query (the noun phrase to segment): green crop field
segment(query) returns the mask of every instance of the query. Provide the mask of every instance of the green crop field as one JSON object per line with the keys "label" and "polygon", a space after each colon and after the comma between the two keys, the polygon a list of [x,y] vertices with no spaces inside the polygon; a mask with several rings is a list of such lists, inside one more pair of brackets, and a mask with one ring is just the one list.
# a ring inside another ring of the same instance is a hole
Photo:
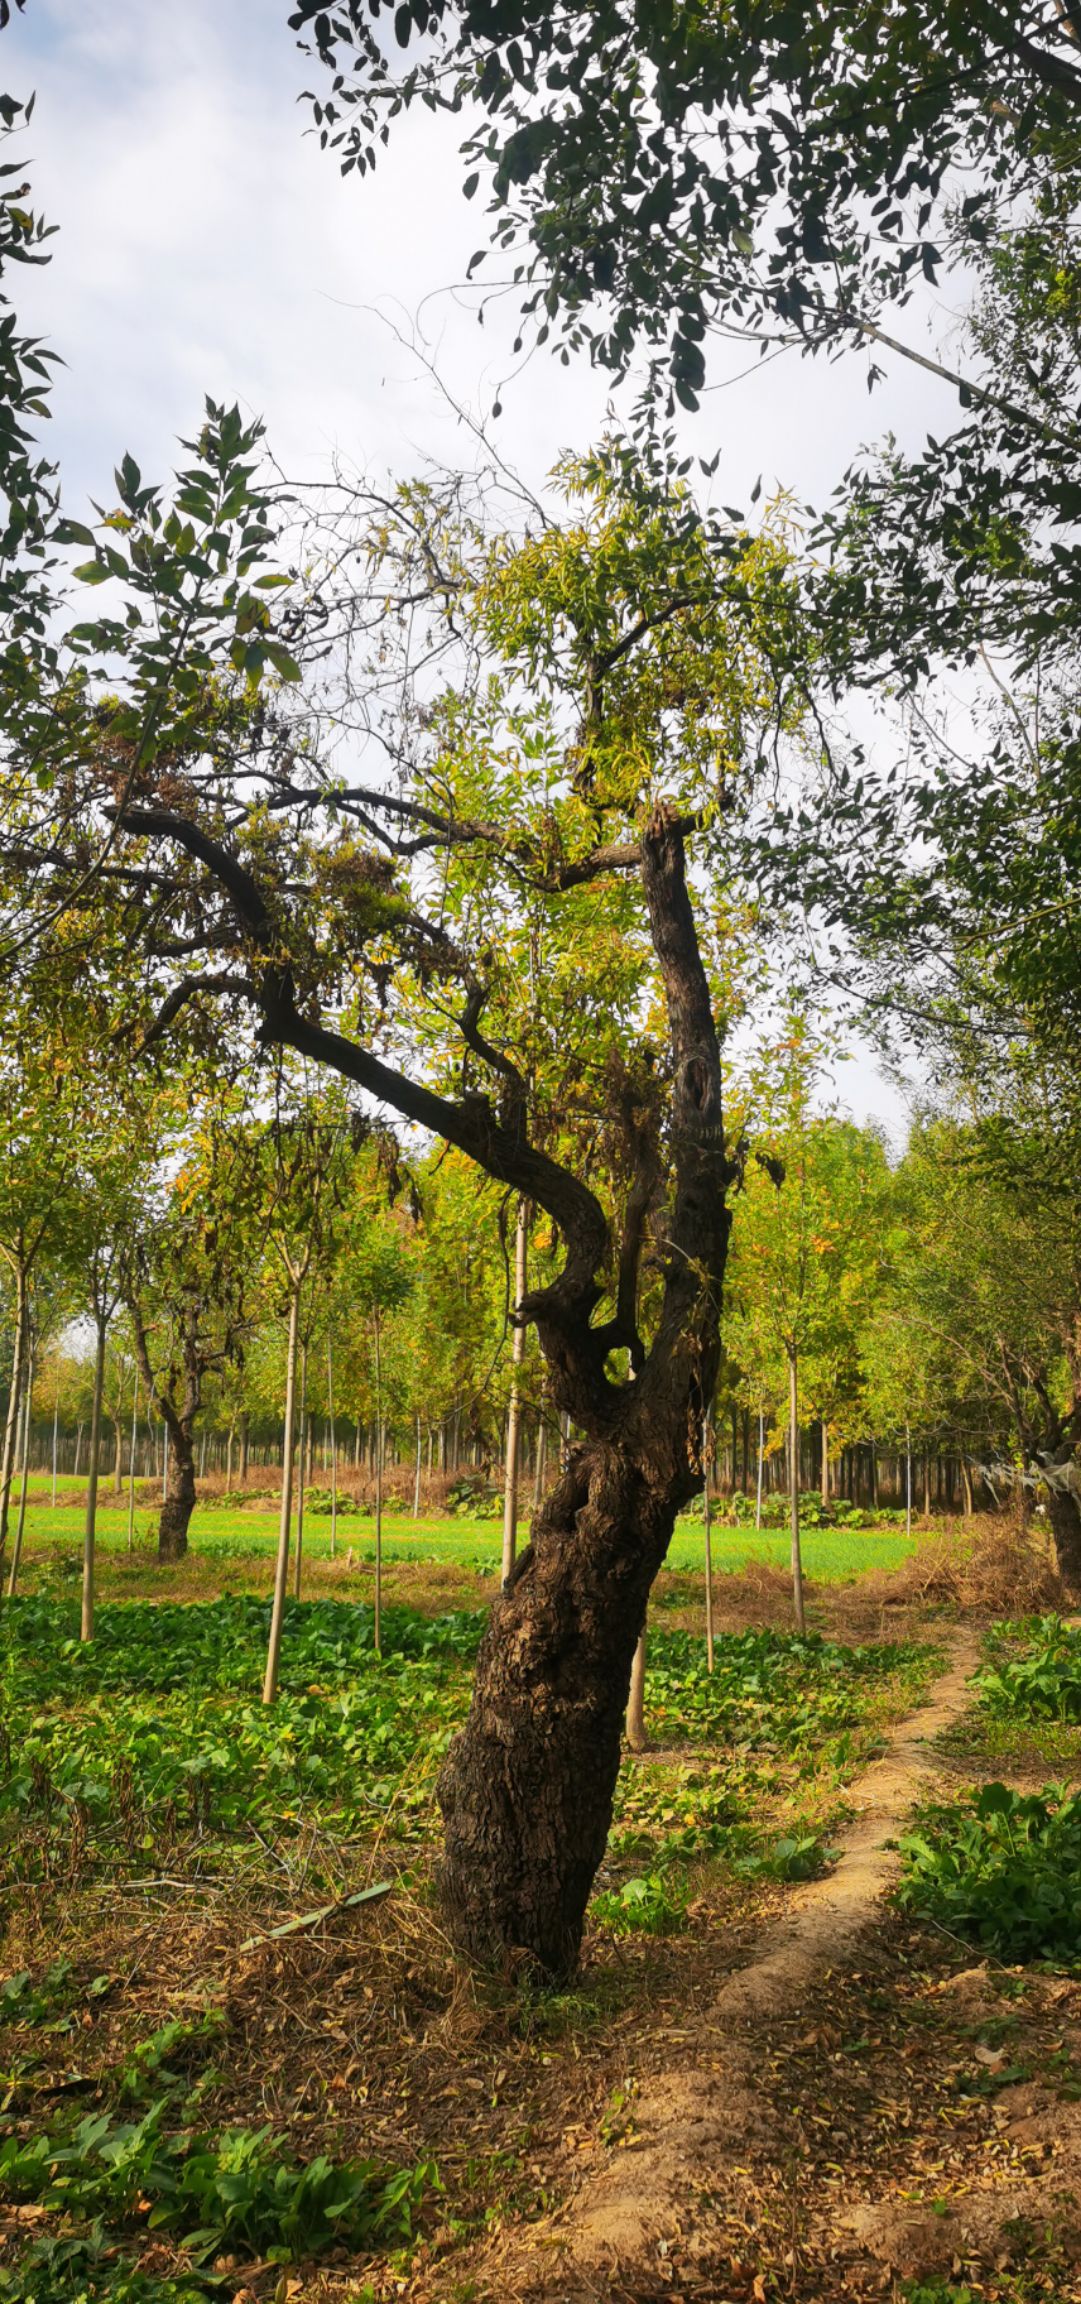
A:
{"label": "green crop field", "polygon": [[[414,1519],[399,1512],[386,1512],[383,1525],[383,1559],[389,1563],[435,1561],[495,1574],[500,1560],[501,1528],[499,1520],[456,1517]],[[828,1583],[847,1583],[871,1571],[897,1568],[917,1543],[895,1528],[860,1530],[810,1528],[803,1535],[804,1569],[809,1578]],[[191,1545],[196,1554],[258,1560],[273,1554],[277,1539],[277,1509],[264,1506],[224,1507],[199,1505],[192,1520]],[[58,1499],[67,1493],[72,1501],[50,1505],[50,1483],[34,1482],[27,1511],[27,1542],[33,1547],[56,1544],[78,1554],[82,1539],[82,1516],[76,1500],[81,1491],[70,1477],[58,1483]],[[739,1573],[751,1560],[785,1567],[790,1543],[786,1530],[751,1530],[714,1524],[712,1541],[713,1563],[716,1574]],[[360,1565],[372,1564],[375,1554],[374,1522],[370,1512],[338,1512],[336,1549]],[[667,1563],[676,1573],[692,1573],[703,1566],[704,1546],[701,1522],[684,1519],[677,1524]],[[107,1485],[100,1492],[97,1544],[109,1552],[126,1549],[128,1538],[127,1502],[116,1506]],[[322,1513],[305,1517],[304,1550],[308,1560],[326,1559],[330,1549],[330,1520]],[[157,1508],[141,1485],[135,1513],[135,1546],[143,1551],[156,1528]],[[529,1522],[521,1520],[519,1542],[526,1540]]]}

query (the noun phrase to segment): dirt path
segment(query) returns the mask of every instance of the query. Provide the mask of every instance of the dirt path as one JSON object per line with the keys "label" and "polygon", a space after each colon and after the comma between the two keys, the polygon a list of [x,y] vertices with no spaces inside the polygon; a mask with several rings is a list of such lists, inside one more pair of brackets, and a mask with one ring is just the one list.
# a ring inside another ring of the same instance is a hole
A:
{"label": "dirt path", "polygon": [[839,1965],[896,1876],[899,1860],[890,1845],[935,1772],[930,1743],[963,1711],[979,1652],[976,1637],[966,1633],[956,1641],[948,1671],[935,1684],[925,1705],[896,1726],[885,1753],[856,1780],[848,1796],[857,1816],[842,1841],[840,1859],[828,1878],[795,1892],[783,1919],[769,1930],[758,1957],[731,1976],[718,1995],[694,2047],[688,2042],[679,2062],[647,2077],[635,2099],[633,2148],[618,2150],[590,2175],[557,2220],[516,2237],[483,2294],[542,2296],[556,2304],[652,2296],[663,2292],[667,2257],[699,2255],[696,2228],[702,2196],[724,2191],[726,2171],[753,2146],[769,2145],[772,2114],[756,2081],[755,2025],[813,2009],[815,1981]]}

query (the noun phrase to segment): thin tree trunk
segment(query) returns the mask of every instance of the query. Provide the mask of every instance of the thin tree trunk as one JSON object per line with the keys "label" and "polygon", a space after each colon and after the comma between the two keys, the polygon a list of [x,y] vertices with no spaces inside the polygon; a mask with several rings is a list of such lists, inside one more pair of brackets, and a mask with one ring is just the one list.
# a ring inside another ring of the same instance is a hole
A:
{"label": "thin tree trunk", "polygon": [[139,1372],[137,1366],[134,1375],[134,1384],[129,1471],[129,1500],[127,1538],[127,1548],[130,1554],[134,1546],[135,1495],[138,1402],[139,1394]]}
{"label": "thin tree trunk", "polygon": [[930,1467],[930,1451],[925,1449],[923,1455],[923,1505],[924,1517],[929,1519],[931,1514]]}
{"label": "thin tree trunk", "polygon": [[542,1406],[538,1427],[534,1473],[533,1498],[533,1509],[534,1515],[539,1511],[543,1499],[546,1468],[547,1438],[547,1426],[543,1411],[543,1393]]}
{"label": "thin tree trunk", "polygon": [[821,1494],[823,1505],[828,1507],[830,1497],[828,1427],[824,1416],[820,1421],[821,1447]]}
{"label": "thin tree trunk", "polygon": [[906,1537],[911,1539],[912,1515],[912,1457],[910,1427],[906,1422],[905,1433],[905,1450],[906,1484],[905,1494],[906,1512]]}
{"label": "thin tree trunk", "polygon": [[416,1447],[413,1510],[413,1521],[418,1520],[420,1515],[421,1487],[423,1452],[421,1418],[418,1410],[416,1417]]}
{"label": "thin tree trunk", "polygon": [[123,1494],[123,1428],[121,1416],[118,1408],[117,1416],[110,1419],[114,1427],[114,1452],[113,1485],[114,1495],[118,1497]]}
{"label": "thin tree trunk", "polygon": [[27,1324],[27,1278],[24,1268],[17,1266],[15,1276],[15,1310],[12,1372],[5,1424],[2,1460],[0,1464],[0,1570],[6,1553],[10,1510],[10,1500],[16,1460],[26,1352],[28,1343]]}
{"label": "thin tree trunk", "polygon": [[[714,1670],[714,1632],[712,1566],[711,1462],[713,1443],[712,1427],[707,1417],[703,1426],[702,1456],[704,1480],[703,1510],[705,1570],[705,1609],[707,1668],[711,1675]],[[743,1462],[746,1474],[746,1448]]]}
{"label": "thin tree trunk", "polygon": [[[518,1506],[521,1407],[520,1392],[520,1375],[525,1349],[525,1328],[517,1319],[513,1329],[511,1387],[508,1407],[502,1557],[502,1582],[506,1587],[516,1558]],[[517,1314],[525,1296],[527,1287],[528,1209],[525,1199],[519,1197],[515,1236],[514,1309]]]}
{"label": "thin tree trunk", "polygon": [[55,1393],[52,1444],[52,1506],[55,1511],[57,1501],[58,1460],[59,1410],[60,1378],[58,1361]]}
{"label": "thin tree trunk", "polygon": [[631,1750],[639,1754],[647,1749],[647,1738],[644,1709],[645,1680],[647,1645],[646,1631],[644,1627],[634,1651],[625,1721],[626,1740]]}
{"label": "thin tree trunk", "polygon": [[756,1504],[756,1530],[760,1532],[762,1523],[764,1451],[764,1411],[760,1408],[758,1420],[758,1442]]}
{"label": "thin tree trunk", "polygon": [[963,1454],[960,1460],[961,1474],[963,1486],[964,1510],[967,1518],[972,1519],[974,1511],[973,1488],[969,1463],[967,1458]]}
{"label": "thin tree trunk", "polygon": [[328,1401],[331,1471],[331,1512],[330,1557],[336,1557],[337,1481],[336,1427],[334,1409],[332,1341],[328,1333],[327,1348]]}
{"label": "thin tree trunk", "polygon": [[279,1535],[269,1638],[262,1697],[264,1706],[274,1704],[277,1695],[284,1610],[287,1587],[292,1496],[296,1378],[302,1273],[291,1273],[291,1287],[286,1369],[285,1431],[284,1437]]}
{"label": "thin tree trunk", "polygon": [[248,1410],[243,1410],[240,1419],[240,1457],[239,1480],[241,1486],[246,1486],[249,1474],[249,1440],[250,1418]]}
{"label": "thin tree trunk", "polygon": [[790,1488],[790,1518],[791,1564],[794,1616],[797,1629],[802,1634],[805,1629],[805,1615],[800,1530],[799,1473],[798,1382],[797,1352],[794,1345],[789,1350]]}
{"label": "thin tree trunk", "polygon": [[28,1348],[24,1414],[22,1420],[21,1473],[19,1508],[8,1586],[8,1598],[12,1597],[16,1589],[24,1536],[28,1489],[30,1424],[35,1358],[34,1338],[31,1332]]}
{"label": "thin tree trunk", "polygon": [[99,1313],[96,1351],[85,1523],[80,1640],[88,1643],[94,1636],[96,1514],[107,1329],[107,1319]]}
{"label": "thin tree trunk", "polygon": [[73,1477],[78,1480],[81,1446],[84,1424],[83,1420],[79,1420],[77,1427],[77,1434],[73,1473]]}
{"label": "thin tree trunk", "polygon": [[294,1598],[299,1602],[301,1595],[305,1489],[306,1485],[306,1460],[305,1447],[307,1435],[306,1410],[306,1387],[308,1348],[306,1342],[301,1349],[301,1392],[299,1426],[299,1448],[297,1498],[297,1528],[294,1573]]}
{"label": "thin tree trunk", "polygon": [[377,1309],[374,1318],[376,1394],[375,1487],[375,1565],[373,1640],[375,1655],[381,1655],[382,1623],[382,1514],[383,1492],[383,1437],[380,1316]]}

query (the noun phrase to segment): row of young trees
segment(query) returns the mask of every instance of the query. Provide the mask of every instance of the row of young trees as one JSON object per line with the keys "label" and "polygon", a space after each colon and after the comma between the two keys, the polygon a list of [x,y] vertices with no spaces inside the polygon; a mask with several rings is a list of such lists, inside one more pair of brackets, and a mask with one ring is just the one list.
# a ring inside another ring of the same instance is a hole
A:
{"label": "row of young trees", "polygon": [[[115,1488],[143,1455],[143,1476],[161,1477],[160,1558],[181,1558],[211,1434],[214,1469],[245,1486],[253,1440],[277,1466],[284,1458],[290,1305],[297,1304],[296,1448],[310,1485],[318,1431],[324,1473],[364,1462],[381,1497],[386,1462],[408,1464],[415,1511],[428,1474],[469,1465],[510,1487],[526,1456],[536,1501],[559,1466],[562,1434],[546,1403],[543,1366],[510,1319],[518,1298],[552,1258],[551,1234],[452,1155],[420,1152],[407,1167],[394,1138],[364,1129],[344,1101],[293,1081],[288,1109],[260,1110],[251,1081],[178,1111],[172,1091],[139,1098],[140,1161],[135,1162],[133,1108],[113,1113],[119,1140],[103,1160],[108,1118],[94,1101],[95,1168],[76,1178],[68,1144],[59,1185],[52,1128],[41,1131],[37,1069],[12,1096],[32,1117],[0,1145],[0,1245],[10,1272],[6,1433],[31,1429],[75,1432],[74,1469],[96,1470],[94,1431],[111,1427]],[[726,1281],[725,1347],[712,1409],[712,1465],[730,1427],[729,1482],[756,1485],[758,1462],[786,1453],[790,1427],[814,1427],[811,1455],[824,1497],[840,1492],[845,1453],[868,1446],[875,1500],[874,1444],[917,1468],[915,1504],[927,1503],[930,1456],[958,1456],[967,1508],[1032,1483],[1073,1405],[1074,1343],[1080,1315],[1068,1215],[1003,1189],[979,1126],[942,1118],[918,1124],[903,1158],[892,1160],[880,1136],[815,1103],[817,1046],[799,1010],[732,1084],[755,1148],[737,1201]],[[1060,1530],[1060,1566],[1073,1581],[1078,1565]],[[18,1535],[8,1585],[18,1580]]]}
{"label": "row of young trees", "polygon": [[[48,361],[9,315],[0,337],[4,942],[15,1044],[66,984],[67,1022],[96,1047],[103,1109],[121,1071],[185,1081],[288,1049],[532,1208],[550,1244],[516,1311],[544,1361],[550,1406],[576,1434],[490,1617],[469,1717],[442,1774],[444,1915],[471,1953],[526,1954],[550,1975],[570,1969],[609,1824],[631,1662],[677,1510],[695,1493],[722,1366],[722,1303],[745,1320],[763,1272],[788,1379],[827,1396],[832,1345],[817,1274],[861,1292],[843,1223],[817,1222],[811,1154],[755,1130],[723,1061],[746,999],[747,924],[764,945],[835,937],[829,970],[948,1073],[966,1123],[945,1134],[941,1206],[963,1232],[965,1192],[980,1189],[989,1250],[927,1297],[927,1215],[911,1300],[880,1356],[911,1406],[903,1356],[938,1328],[963,1363],[1046,1476],[1061,1558],[1077,1561],[1077,1090],[1068,1054],[1078,1005],[1076,643],[1081,468],[1077,381],[1077,25],[1070,7],[793,9],[785,0],[700,12],[614,0],[587,12],[428,0],[382,26],[383,0],[298,0],[289,19],[330,73],[315,95],[321,132],[361,174],[413,100],[474,106],[469,191],[486,177],[494,243],[517,248],[528,324],[621,370],[646,348],[640,421],[561,466],[551,495],[531,497],[493,456],[481,469],[283,503],[254,426],[213,405],[170,492],[121,463],[113,509],[92,528],[60,520],[56,477],[36,448]],[[775,507],[751,518],[697,501],[664,401],[698,404],[713,330],[801,350],[898,349],[888,309],[951,261],[971,293],[957,426],[918,458],[866,458],[810,539]],[[854,686],[902,691],[903,744],[869,765],[838,717]],[[931,686],[943,658],[978,671],[991,652],[961,750]],[[119,1280],[106,1236],[73,1212],[101,1336]],[[42,230],[15,189],[0,195],[0,257],[38,261]],[[68,548],[107,612],[70,623],[60,603]],[[294,1339],[312,1210],[280,1256]],[[72,1136],[91,1207],[112,1127]],[[741,1281],[734,1218],[758,1204],[764,1247]],[[1009,1318],[997,1320],[999,1260],[1015,1251]],[[179,1323],[174,1413],[189,1396]],[[30,1226],[12,1273],[40,1252]],[[775,1255],[765,1209],[789,1236]]]}

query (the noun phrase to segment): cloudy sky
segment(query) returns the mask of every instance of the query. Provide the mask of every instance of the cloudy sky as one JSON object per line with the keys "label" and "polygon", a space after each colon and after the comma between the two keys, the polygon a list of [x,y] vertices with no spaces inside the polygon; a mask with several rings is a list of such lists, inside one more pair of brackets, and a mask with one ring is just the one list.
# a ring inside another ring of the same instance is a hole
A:
{"label": "cloudy sky", "polygon": [[[109,497],[113,464],[129,449],[149,478],[167,475],[176,437],[197,427],[206,392],[264,416],[278,461],[294,476],[321,474],[335,454],[364,467],[408,469],[424,454],[455,460],[468,451],[441,395],[385,324],[421,331],[453,395],[484,413],[513,370],[514,305],[508,297],[476,324],[477,297],[460,287],[470,255],[485,237],[480,213],[459,195],[458,125],[422,113],[403,124],[375,179],[341,178],[333,158],[321,153],[299,94],[313,79],[287,28],[288,0],[30,0],[0,38],[3,86],[38,103],[21,148],[32,167],[34,202],[59,227],[49,268],[20,280],[19,312],[63,354],[52,427],[69,510],[78,515],[88,495]],[[948,424],[956,402],[946,388],[903,361],[869,400],[864,357],[829,366],[788,356],[747,377],[747,352],[729,346],[716,355],[712,388],[687,434],[703,456],[722,450],[715,486],[720,501],[746,504],[755,476],[821,501],[860,443],[892,430],[906,444]],[[500,447],[535,485],[564,446],[582,446],[601,423],[611,386],[582,363],[567,370],[542,353],[503,392]],[[897,1101],[864,1061],[847,1066],[837,1082],[854,1106],[897,1121]],[[950,315],[939,309],[909,323],[944,334]]]}

